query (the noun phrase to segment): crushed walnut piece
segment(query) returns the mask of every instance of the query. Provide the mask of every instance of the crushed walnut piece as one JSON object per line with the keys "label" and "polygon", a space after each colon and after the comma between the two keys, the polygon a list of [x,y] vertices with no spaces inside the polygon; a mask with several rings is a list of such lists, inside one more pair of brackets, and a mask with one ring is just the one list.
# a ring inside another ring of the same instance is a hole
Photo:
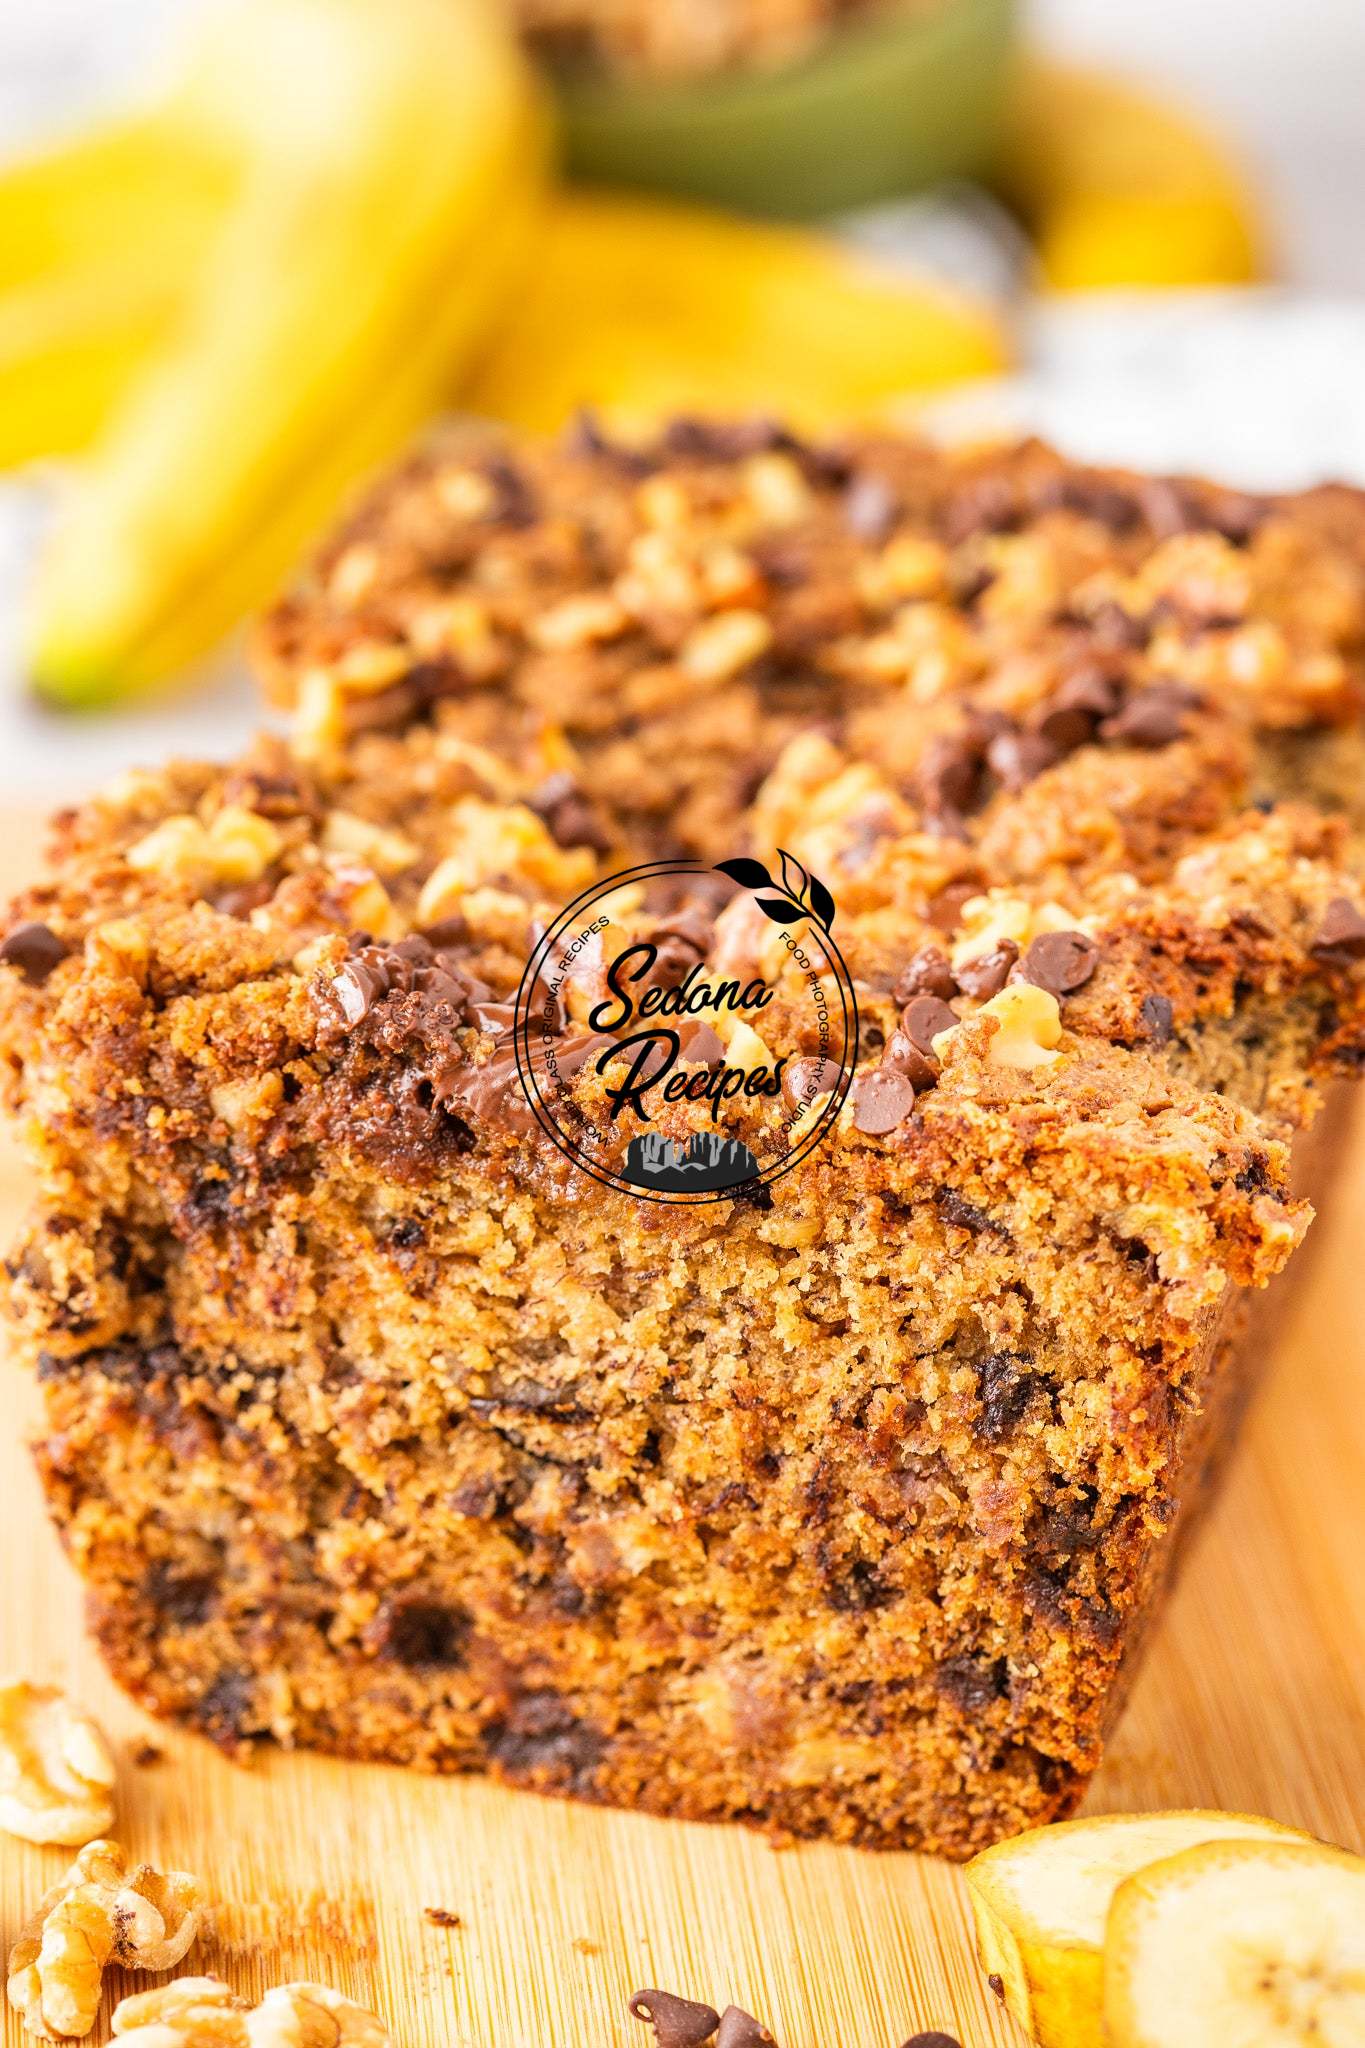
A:
{"label": "crushed walnut piece", "polygon": [[166,1970],[182,1960],[198,1930],[199,1889],[196,1880],[184,1872],[159,1873],[150,1865],[129,1866],[123,1850],[110,1840],[89,1842],[61,1881],[47,1893],[22,1929],[9,1957],[7,1996],[31,2034],[46,2041],[82,2037],[91,2031],[99,2005],[104,1968],[112,1962],[128,1969]]}
{"label": "crushed walnut piece", "polygon": [[78,1846],[105,1833],[113,1823],[115,1771],[112,1755],[98,1726],[58,1689],[15,1680],[0,1685],[0,1829],[33,1843]]}
{"label": "crushed walnut piece", "polygon": [[122,2001],[113,2015],[113,2033],[123,2048],[394,2048],[393,2036],[378,2017],[328,1987],[300,1982],[272,1988],[254,2008],[217,1978],[186,1978]]}

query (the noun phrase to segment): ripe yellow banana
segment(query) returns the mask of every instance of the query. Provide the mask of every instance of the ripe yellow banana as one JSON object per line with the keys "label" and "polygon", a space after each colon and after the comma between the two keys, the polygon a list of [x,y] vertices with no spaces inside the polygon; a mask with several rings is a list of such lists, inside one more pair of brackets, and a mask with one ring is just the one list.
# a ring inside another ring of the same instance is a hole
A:
{"label": "ripe yellow banana", "polygon": [[982,1970],[999,1980],[1007,2010],[1041,2048],[1104,2048],[1103,1980],[1107,1916],[1118,1888],[1136,1872],[1194,1846],[1225,1840],[1304,1843],[1311,1839],[1275,1822],[1246,1815],[1203,1810],[1179,1810],[1130,1815],[1102,1816],[1030,1830],[981,1853],[966,1866],[966,1878]]}
{"label": "ripe yellow banana", "polygon": [[197,124],[241,141],[244,182],[198,272],[174,347],[153,359],[72,482],[37,581],[28,642],[29,667],[39,693],[64,704],[95,705],[151,685],[206,650],[273,586],[346,490],[393,452],[440,402],[502,305],[527,253],[548,160],[546,121],[509,32],[479,0],[251,0],[223,16],[191,91]]}
{"label": "ripe yellow banana", "polygon": [[774,412],[810,428],[879,410],[891,399],[1004,368],[1009,353],[1001,327],[989,311],[943,286],[906,280],[849,254],[828,238],[800,230],[751,224],[698,208],[582,190],[564,193],[554,205],[526,294],[464,399],[469,407],[535,430],[556,429],[578,405],[591,404],[627,425],[688,408]]}
{"label": "ripe yellow banana", "polygon": [[1194,1847],[1133,1874],[1118,1889],[1109,1913],[1104,1950],[1104,2041],[1111,2048],[1356,2048],[1365,2038],[1365,1859],[1320,1843],[1224,1841]]}
{"label": "ripe yellow banana", "polygon": [[1237,166],[1219,142],[1199,125],[1146,94],[1101,74],[1036,60],[1021,65],[1010,110],[1001,174],[1004,192],[1035,233],[1042,276],[1054,289],[1240,284],[1262,275],[1264,260],[1254,206]]}
{"label": "ripe yellow banana", "polygon": [[43,455],[66,454],[89,444],[146,360],[165,340],[185,300],[187,282],[240,181],[240,166],[231,154],[167,109],[107,124],[86,136],[0,170],[0,469]]}

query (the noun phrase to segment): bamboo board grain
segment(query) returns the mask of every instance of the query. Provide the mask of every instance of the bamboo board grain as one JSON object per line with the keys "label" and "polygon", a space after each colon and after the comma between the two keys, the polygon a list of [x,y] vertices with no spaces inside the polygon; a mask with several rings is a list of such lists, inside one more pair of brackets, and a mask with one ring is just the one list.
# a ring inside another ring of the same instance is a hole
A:
{"label": "bamboo board grain", "polygon": [[[808,1847],[777,1852],[752,1834],[591,1810],[492,1787],[275,1752],[247,1770],[223,1762],[204,1742],[152,1724],[114,1689],[82,1631],[77,1587],[45,1522],[22,1439],[30,1392],[15,1366],[0,1360],[0,1668],[64,1684],[99,1715],[120,1750],[120,1836],[134,1852],[197,1871],[215,1900],[210,1930],[184,1967],[217,1972],[247,1991],[298,1976],[333,1983],[385,2014],[407,2048],[648,2048],[624,2001],[636,1986],[655,1984],[760,2013],[785,2048],[894,2048],[920,2028],[947,2028],[969,2048],[1002,2048],[1019,2041],[973,1964],[961,1876],[930,1859]],[[1365,1843],[1365,1268],[1357,1240],[1365,1202],[1365,1129],[1354,1139],[1335,1207],[1310,1237],[1310,1268],[1217,1505],[1196,1539],[1089,1803],[1093,1811],[1196,1803],[1264,1812],[1361,1849]],[[0,1938],[7,1946],[38,1894],[64,1868],[65,1854],[0,1838]],[[22,1199],[22,1176],[9,1150],[0,1153],[0,1234],[7,1238]],[[32,858],[33,836],[12,819],[0,863],[0,892]],[[115,1977],[93,2040],[106,2040],[111,2003],[131,1986]],[[428,1923],[427,1906],[459,1915],[458,1929]],[[15,2047],[27,2037],[6,2012],[2,2041]],[[148,1740],[163,1753],[158,1763],[133,1760]]]}

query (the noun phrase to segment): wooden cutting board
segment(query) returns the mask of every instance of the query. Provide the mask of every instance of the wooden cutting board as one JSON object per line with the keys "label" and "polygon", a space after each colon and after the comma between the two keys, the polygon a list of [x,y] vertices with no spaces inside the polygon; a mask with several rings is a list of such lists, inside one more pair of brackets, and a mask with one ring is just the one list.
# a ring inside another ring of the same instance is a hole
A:
{"label": "wooden cutting board", "polygon": [[[120,1837],[135,1854],[195,1871],[214,1901],[209,1929],[183,1968],[219,1974],[251,1993],[292,1978],[332,1983],[386,2016],[403,2048],[649,2048],[653,2038],[626,2014],[630,1991],[650,1984],[758,2013],[784,2048],[896,2048],[919,2029],[945,2028],[973,2048],[1020,2041],[973,1965],[964,1887],[955,1868],[929,1859],[811,1847],[776,1851],[751,1833],[586,1809],[488,1785],[274,1753],[247,1769],[226,1763],[203,1741],[157,1726],[121,1698],[82,1633],[78,1587],[46,1523],[22,1441],[31,1391],[13,1364],[0,1359],[0,1669],[62,1684],[99,1717],[120,1753]],[[1311,1262],[1217,1507],[1196,1540],[1089,1803],[1090,1811],[1198,1804],[1262,1812],[1361,1849],[1365,1844],[1365,1270],[1356,1218],[1365,1210],[1365,1129],[1354,1142],[1334,1211],[1319,1222],[1301,1259]],[[69,1858],[0,1836],[0,1939],[8,1949],[24,1916]],[[22,1172],[8,1149],[0,1155],[0,1232],[7,1239],[23,1198]],[[33,836],[10,821],[0,890],[32,859]],[[111,2004],[133,1986],[115,1976],[93,2040],[106,2041]],[[27,2039],[7,2010],[3,2043]],[[429,1907],[458,1919],[434,1925]]]}

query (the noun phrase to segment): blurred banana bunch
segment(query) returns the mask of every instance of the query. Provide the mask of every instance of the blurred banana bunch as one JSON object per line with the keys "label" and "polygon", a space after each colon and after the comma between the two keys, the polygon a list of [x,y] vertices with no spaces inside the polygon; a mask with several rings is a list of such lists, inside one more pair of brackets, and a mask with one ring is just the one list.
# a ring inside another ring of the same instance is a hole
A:
{"label": "blurred banana bunch", "polygon": [[1053,289],[1242,285],[1263,274],[1261,238],[1246,183],[1222,146],[1201,125],[1149,95],[1099,73],[1033,59],[1020,64],[1008,110],[1001,173],[1002,191],[1032,230],[1042,280]]}
{"label": "blurred banana bunch", "polygon": [[174,90],[152,111],[0,178],[0,446],[6,459],[78,449],[35,588],[28,660],[39,693],[62,704],[91,705],[122,697],[181,668],[214,643],[273,586],[350,487],[392,454],[444,400],[523,276],[548,188],[550,125],[536,89],[497,13],[474,0],[238,0],[202,30]]}
{"label": "blurred banana bunch", "polygon": [[984,306],[940,284],[912,280],[854,255],[834,240],[800,229],[758,224],[717,212],[618,193],[567,190],[553,205],[524,299],[466,394],[469,407],[535,431],[554,429],[588,398],[626,429],[670,413],[700,409],[776,415],[810,431],[876,413],[896,398],[1003,370],[1008,356],[1001,324]]}

